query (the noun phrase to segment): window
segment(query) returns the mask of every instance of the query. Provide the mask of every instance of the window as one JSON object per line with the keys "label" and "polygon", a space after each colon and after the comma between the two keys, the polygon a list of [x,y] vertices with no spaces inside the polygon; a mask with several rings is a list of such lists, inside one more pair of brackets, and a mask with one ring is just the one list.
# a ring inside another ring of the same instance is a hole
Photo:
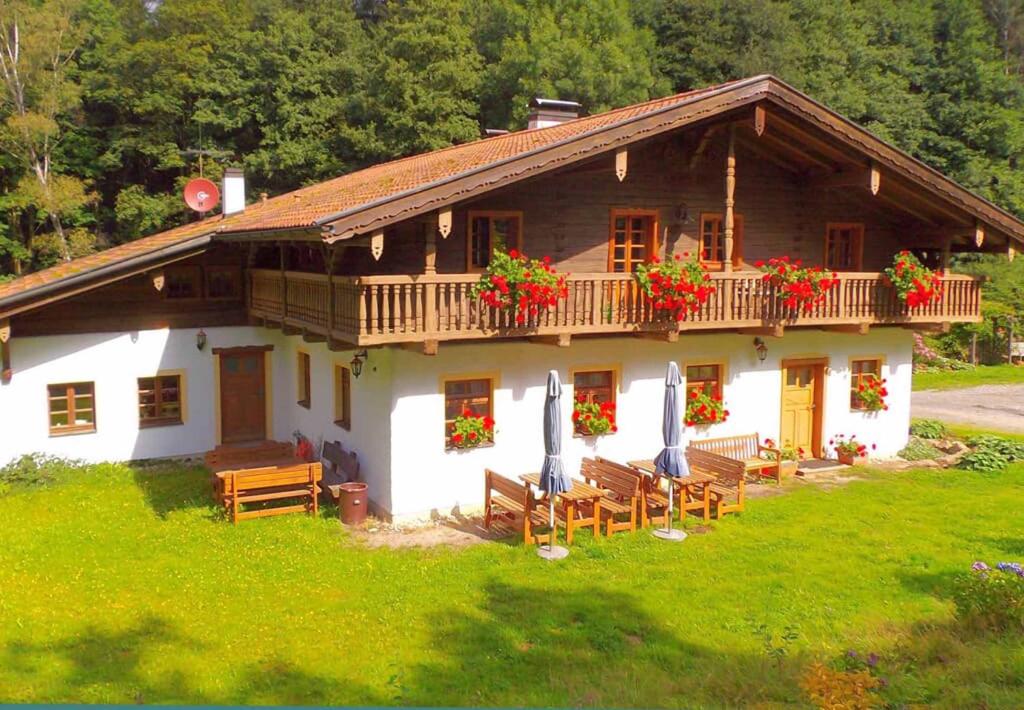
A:
{"label": "window", "polygon": [[310,357],[308,353],[299,351],[298,355],[297,372],[297,380],[298,404],[308,409],[311,407],[311,372]]}
{"label": "window", "polygon": [[238,300],[241,296],[241,272],[239,268],[228,266],[213,266],[205,268],[206,286],[206,298],[217,300]]}
{"label": "window", "polygon": [[656,234],[657,226],[657,212],[648,210],[613,210],[611,217],[611,231],[609,239],[609,271],[616,273],[634,273],[639,265],[651,259],[657,252]]}
{"label": "window", "polygon": [[336,365],[334,375],[334,414],[335,424],[346,430],[350,430],[351,426],[351,378],[349,368],[341,365]]}
{"label": "window", "polygon": [[49,429],[51,435],[92,432],[96,431],[94,385],[91,381],[81,383],[59,384],[48,385]]}
{"label": "window", "polygon": [[183,421],[181,379],[181,375],[157,375],[156,377],[138,378],[139,423],[141,427],[160,426],[164,425],[179,424]]}
{"label": "window", "polygon": [[467,271],[482,271],[488,267],[494,249],[499,246],[509,249],[513,248],[521,249],[521,240],[522,218],[521,212],[470,211],[467,245]]}
{"label": "window", "polygon": [[[706,265],[710,271],[720,271],[724,269],[725,249],[725,227],[724,216],[719,213],[702,213],[700,217],[700,249],[699,253],[700,261]],[[734,268],[741,266],[742,262],[743,227],[743,216],[736,214],[734,218],[734,226],[732,263]]]}
{"label": "window", "polygon": [[573,374],[574,395],[576,399],[591,403],[598,403],[615,402],[615,376],[613,371],[609,370],[601,371],[580,371]]}
{"label": "window", "polygon": [[464,412],[468,410],[478,417],[486,416],[493,417],[492,408],[492,380],[488,378],[451,380],[444,382],[445,406],[445,432],[446,440],[451,434],[454,420]]}
{"label": "window", "polygon": [[858,395],[859,387],[866,380],[872,377],[881,379],[881,359],[877,358],[867,358],[865,359],[853,359],[850,364],[851,374],[850,407],[853,410],[864,409],[864,404]]}
{"label": "window", "polygon": [[825,248],[825,268],[836,271],[857,271],[861,269],[864,226],[859,223],[829,223],[827,226]]}
{"label": "window", "polygon": [[686,370],[686,384],[687,394],[694,390],[702,392],[710,396],[717,397],[722,397],[722,377],[724,370],[724,366],[720,364],[701,364],[697,365],[687,365]]}
{"label": "window", "polygon": [[201,296],[200,266],[177,266],[165,268],[165,297],[169,299],[195,299]]}

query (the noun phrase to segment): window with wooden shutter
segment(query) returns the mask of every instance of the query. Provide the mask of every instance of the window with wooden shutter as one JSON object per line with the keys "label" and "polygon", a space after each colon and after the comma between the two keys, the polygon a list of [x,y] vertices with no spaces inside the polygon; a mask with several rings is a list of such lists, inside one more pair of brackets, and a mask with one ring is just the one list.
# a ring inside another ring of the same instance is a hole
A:
{"label": "window with wooden shutter", "polygon": [[[724,270],[725,252],[725,239],[724,218],[721,213],[702,213],[700,217],[700,246],[699,257],[701,262],[711,271],[720,271]],[[740,268],[742,264],[743,238],[743,215],[735,214],[734,222],[732,264],[734,268]]]}
{"label": "window with wooden shutter", "polygon": [[614,273],[634,273],[639,265],[651,260],[657,253],[657,212],[653,210],[613,210],[611,216],[608,270]]}
{"label": "window with wooden shutter", "polygon": [[862,267],[862,257],[864,225],[860,223],[829,223],[826,230],[825,251],[825,268],[835,271],[860,271]]}
{"label": "window with wooden shutter", "polygon": [[351,430],[351,374],[349,368],[341,365],[335,365],[334,390],[334,414],[335,424],[346,430]]}
{"label": "window with wooden shutter", "polygon": [[49,431],[51,436],[66,434],[96,432],[96,419],[94,383],[89,382],[48,385]]}
{"label": "window with wooden shutter", "polygon": [[522,213],[517,211],[469,211],[467,246],[467,272],[480,272],[488,267],[495,247],[500,247],[506,250],[516,249],[522,250]]}
{"label": "window with wooden shutter", "polygon": [[140,427],[148,427],[179,424],[183,422],[183,406],[182,379],[180,375],[159,375],[152,377],[138,378],[137,383],[138,389],[139,421]]}

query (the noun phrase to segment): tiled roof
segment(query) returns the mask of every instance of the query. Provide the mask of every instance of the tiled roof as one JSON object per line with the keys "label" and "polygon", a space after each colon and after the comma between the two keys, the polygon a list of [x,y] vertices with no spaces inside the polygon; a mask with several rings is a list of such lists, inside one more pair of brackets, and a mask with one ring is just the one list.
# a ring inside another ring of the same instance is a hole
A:
{"label": "tiled roof", "polygon": [[10,297],[69,277],[172,246],[207,233],[240,232],[306,228],[317,225],[318,220],[503,160],[530,152],[594,130],[646,115],[692,98],[740,82],[732,82],[654,100],[570,121],[551,127],[520,131],[487,138],[377,165],[247,206],[244,212],[224,218],[219,215],[146,237],[28,275],[0,285],[0,302]]}

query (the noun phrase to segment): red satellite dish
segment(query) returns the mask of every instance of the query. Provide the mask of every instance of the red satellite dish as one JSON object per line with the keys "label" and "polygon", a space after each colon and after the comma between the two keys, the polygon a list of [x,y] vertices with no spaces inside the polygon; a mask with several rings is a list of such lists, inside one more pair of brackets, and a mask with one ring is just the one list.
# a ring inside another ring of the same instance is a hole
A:
{"label": "red satellite dish", "polygon": [[198,212],[203,213],[212,209],[218,204],[220,195],[216,184],[209,180],[204,178],[197,178],[188,182],[184,189],[184,201],[189,207]]}

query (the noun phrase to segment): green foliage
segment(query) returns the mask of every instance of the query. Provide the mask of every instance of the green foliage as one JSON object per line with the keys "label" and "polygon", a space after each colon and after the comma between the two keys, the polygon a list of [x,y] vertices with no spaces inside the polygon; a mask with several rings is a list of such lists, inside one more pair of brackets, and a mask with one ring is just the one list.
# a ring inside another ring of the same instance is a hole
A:
{"label": "green foliage", "polygon": [[968,438],[966,443],[972,450],[960,459],[958,467],[967,470],[982,472],[992,472],[1004,470],[1009,464],[1017,461],[1024,460],[1024,443],[1000,436],[988,434],[984,434]]}
{"label": "green foliage", "polygon": [[935,440],[941,439],[947,435],[946,427],[944,423],[938,420],[928,419],[919,419],[912,421],[910,427],[910,433],[914,436],[924,439]]}
{"label": "green foliage", "polygon": [[914,461],[933,460],[942,456],[944,453],[928,442],[920,439],[914,438],[909,441],[906,447],[898,452],[898,456],[903,459],[909,461]]}
{"label": "green foliage", "polygon": [[40,453],[33,453],[24,455],[9,462],[0,469],[0,493],[20,487],[46,486],[67,478],[69,474],[86,470],[86,466],[81,462]]}
{"label": "green foliage", "polygon": [[983,562],[975,562],[970,573],[959,576],[954,593],[954,600],[957,616],[963,623],[973,627],[996,632],[1024,632],[1024,570],[1019,563],[1001,562],[993,569]]}

